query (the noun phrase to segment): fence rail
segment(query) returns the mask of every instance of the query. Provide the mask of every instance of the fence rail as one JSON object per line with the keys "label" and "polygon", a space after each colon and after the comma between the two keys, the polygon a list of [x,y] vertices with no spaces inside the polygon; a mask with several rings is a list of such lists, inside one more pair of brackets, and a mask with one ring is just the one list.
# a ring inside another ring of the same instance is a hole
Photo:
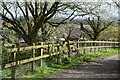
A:
{"label": "fence rail", "polygon": [[[15,74],[16,66],[18,65],[27,63],[32,62],[32,70],[34,70],[34,61],[39,60],[41,60],[41,67],[42,65],[42,59],[45,58],[56,55],[60,54],[64,51],[66,52],[70,52],[74,49],[75,50],[82,50],[89,49],[104,48],[109,48],[114,47],[112,48],[119,47],[119,42],[102,41],[78,41],[74,42],[72,41],[70,42],[69,43],[71,44],[66,43],[68,42],[63,43],[64,42],[57,43],[59,42],[54,43],[56,42],[52,43],[48,43],[44,44],[42,41],[41,45],[37,45],[33,44],[33,46],[21,47],[14,45],[13,44],[12,48],[8,48],[7,51],[7,52],[11,53],[11,56],[12,62],[8,64],[5,64],[4,68],[8,68],[11,67],[11,78],[15,78]],[[16,59],[16,55],[17,53],[15,52],[21,51],[25,51],[28,50],[32,50],[32,58],[21,60],[17,61]],[[34,51],[37,49],[39,49],[40,56],[35,56],[36,52]],[[47,48],[47,54],[43,54],[45,48],[46,50]],[[69,47],[70,45],[70,51],[67,46],[69,45]],[[50,48],[52,48],[52,52],[50,52]],[[59,56],[60,58],[60,55]]]}

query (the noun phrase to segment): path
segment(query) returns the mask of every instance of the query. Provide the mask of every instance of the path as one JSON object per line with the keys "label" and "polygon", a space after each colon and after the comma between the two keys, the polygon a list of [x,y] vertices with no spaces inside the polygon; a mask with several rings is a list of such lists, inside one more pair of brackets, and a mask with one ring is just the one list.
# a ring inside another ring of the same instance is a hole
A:
{"label": "path", "polygon": [[[69,69],[65,70],[64,71],[54,75],[54,76],[51,77],[54,78],[64,78],[66,80],[68,78],[71,80],[73,80],[70,78],[77,78],[75,79],[80,78],[85,80],[88,79],[86,80],[91,80],[95,79],[96,80],[100,79],[101,80],[100,78],[102,78],[102,80],[104,79],[105,80],[117,80],[112,78],[116,78],[120,77],[118,75],[118,65],[119,67],[120,65],[120,60],[118,60],[118,55],[116,55],[102,60],[92,62],[80,64],[74,68],[73,69]],[[119,65],[118,64],[119,62]],[[111,78],[113,79],[110,79]]]}

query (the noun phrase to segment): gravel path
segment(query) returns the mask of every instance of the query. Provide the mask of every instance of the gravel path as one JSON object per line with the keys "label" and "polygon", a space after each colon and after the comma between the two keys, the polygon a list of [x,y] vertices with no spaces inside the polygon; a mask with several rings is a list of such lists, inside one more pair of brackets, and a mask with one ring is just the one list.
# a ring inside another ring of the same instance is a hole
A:
{"label": "gravel path", "polygon": [[69,80],[73,80],[75,77],[75,79],[79,79],[80,80],[80,78],[86,80],[86,79],[91,80],[97,79],[97,80],[101,78],[105,80],[117,80],[112,78],[117,78],[119,77],[119,73],[118,75],[119,71],[118,66],[120,66],[120,60],[118,59],[118,55],[114,55],[116,56],[109,57],[105,59],[97,61],[90,62],[86,63],[80,64],[74,68],[73,69],[69,69],[65,70],[64,71],[54,75],[55,76],[50,77],[53,78],[58,79],[58,78],[63,80],[64,78],[65,80],[69,78]]}

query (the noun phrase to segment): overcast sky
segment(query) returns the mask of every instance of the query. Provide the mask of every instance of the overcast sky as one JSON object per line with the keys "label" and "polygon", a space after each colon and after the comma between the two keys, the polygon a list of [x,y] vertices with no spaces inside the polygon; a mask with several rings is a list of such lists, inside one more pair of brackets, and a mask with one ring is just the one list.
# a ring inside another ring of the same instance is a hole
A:
{"label": "overcast sky", "polygon": [[[103,13],[104,17],[107,18],[107,17],[110,17],[110,16],[113,17],[114,19],[117,19],[118,18],[118,9],[115,7],[115,4],[113,3],[113,0],[62,0],[62,2],[70,2],[71,1],[71,2],[98,2],[99,3],[99,2],[107,2],[113,5],[112,6],[104,5],[102,7],[104,11],[103,12],[105,11],[106,13]],[[51,2],[56,0],[36,0],[41,2],[41,1],[48,1]],[[2,0],[7,2],[16,1],[16,0]],[[35,1],[35,0],[27,0],[27,1]],[[23,1],[23,0],[19,0],[19,1]],[[114,0],[114,1],[118,1],[118,0]],[[86,16],[86,17],[89,17],[89,16]],[[18,0],[17,0],[18,1]],[[82,17],[81,18],[82,18]]]}
{"label": "overcast sky", "polygon": [[[60,1],[62,1],[62,2],[110,2],[110,3],[114,1],[119,1],[119,0],[60,0]],[[59,0],[27,0],[29,2],[30,1],[34,2],[34,1],[44,2],[44,1],[48,1],[49,2],[59,1]],[[2,0],[7,2],[16,1],[16,0]],[[21,2],[25,0],[19,0],[19,1],[21,1]],[[18,1],[18,0],[17,0]]]}

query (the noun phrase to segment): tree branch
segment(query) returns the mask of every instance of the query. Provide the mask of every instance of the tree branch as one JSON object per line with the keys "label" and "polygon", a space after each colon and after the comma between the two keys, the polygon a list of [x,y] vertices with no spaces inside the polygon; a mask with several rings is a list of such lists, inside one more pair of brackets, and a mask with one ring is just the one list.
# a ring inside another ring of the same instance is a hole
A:
{"label": "tree branch", "polygon": [[15,19],[13,15],[8,9],[5,3],[3,2],[1,3],[3,3],[2,7],[11,15],[12,19]]}
{"label": "tree branch", "polygon": [[60,22],[56,24],[58,25],[54,25],[52,24],[48,21],[49,24],[55,27],[57,27],[61,24],[66,20],[70,18],[74,13],[76,11],[72,11],[74,12],[69,16]]}
{"label": "tree branch", "polygon": [[90,32],[85,28],[83,27],[83,23],[80,22],[81,30],[83,30],[88,36],[89,34],[89,37],[93,40],[94,39],[93,36],[92,32]]}
{"label": "tree branch", "polygon": [[33,18],[35,17],[34,13],[34,9],[31,1],[30,4],[26,3],[27,7],[28,7],[31,14],[32,14]]}
{"label": "tree branch", "polygon": [[49,9],[45,15],[46,16],[50,14],[54,11],[54,9],[58,7],[59,2],[54,2],[50,9]]}

